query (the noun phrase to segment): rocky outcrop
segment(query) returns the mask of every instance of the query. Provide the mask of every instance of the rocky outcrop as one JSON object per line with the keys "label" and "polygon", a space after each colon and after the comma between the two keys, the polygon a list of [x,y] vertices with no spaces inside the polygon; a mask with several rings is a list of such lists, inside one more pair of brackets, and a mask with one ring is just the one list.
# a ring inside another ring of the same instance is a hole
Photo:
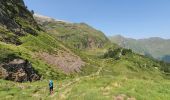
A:
{"label": "rocky outcrop", "polygon": [[[11,38],[10,37],[8,33],[10,33],[16,36],[22,36],[27,34],[38,35],[37,30],[41,30],[40,29],[38,25],[34,19],[32,13],[28,10],[23,1],[24,0],[0,0],[0,27],[1,25],[0,38],[1,38],[0,40],[4,40],[7,41]],[[16,44],[18,44],[18,41],[16,41],[17,42]],[[3,36],[1,35],[2,33],[3,35]],[[14,41],[14,45],[15,43],[15,41]],[[4,34],[5,31],[5,36]],[[13,43],[13,42],[9,42],[12,43]],[[3,33],[2,31],[3,29]],[[7,29],[7,33],[6,31]]]}
{"label": "rocky outcrop", "polygon": [[5,63],[0,65],[0,78],[2,78],[8,80],[19,82],[34,81],[38,80],[40,79],[40,75],[38,75],[38,74],[33,68],[30,62],[26,60],[20,59],[15,59],[7,63]]}

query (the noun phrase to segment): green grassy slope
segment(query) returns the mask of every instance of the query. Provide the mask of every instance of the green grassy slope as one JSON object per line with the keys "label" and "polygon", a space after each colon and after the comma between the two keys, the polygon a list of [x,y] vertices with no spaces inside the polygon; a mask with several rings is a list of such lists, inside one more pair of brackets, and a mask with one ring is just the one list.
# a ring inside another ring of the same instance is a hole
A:
{"label": "green grassy slope", "polygon": [[70,47],[80,49],[98,48],[101,48],[105,46],[105,45],[110,43],[110,42],[106,36],[100,31],[95,29],[88,25],[84,23],[71,23],[62,21],[58,21],[47,17],[43,17],[40,15],[34,15],[34,17],[39,24],[51,35],[52,35],[62,42]]}
{"label": "green grassy slope", "polygon": [[1,0],[0,3],[1,7],[0,8],[3,12],[2,14],[1,12],[0,23],[0,61],[1,63],[5,63],[16,58],[26,59],[31,62],[33,66],[43,78],[57,79],[61,79],[69,77],[70,76],[65,75],[65,74],[62,70],[58,68],[60,66],[54,65],[52,64],[43,59],[39,56],[43,53],[47,53],[49,55],[57,55],[59,51],[63,51],[63,56],[66,52],[68,56],[76,56],[76,54],[74,53],[53,37],[46,33],[41,30],[34,19],[32,14],[27,8],[24,4],[22,0],[18,1],[13,0],[5,2],[5,0]]}
{"label": "green grassy slope", "polygon": [[[42,71],[39,72],[42,73],[46,76],[50,76],[51,75],[49,72],[49,75],[46,75],[45,68],[48,70],[51,69],[41,61],[37,59],[34,59],[34,53],[28,49],[27,49],[21,45],[23,45],[26,43],[19,38],[23,37],[21,38],[32,36],[34,39],[35,37],[33,36],[37,36],[39,32],[40,34],[40,29],[33,17],[32,13],[28,10],[22,0],[14,1],[16,0],[4,1],[6,0],[1,0],[0,3],[0,11],[1,9],[0,18],[0,48],[0,59],[1,64],[17,58],[27,59],[32,62],[33,62],[33,66],[38,70],[38,69]],[[31,42],[35,42],[37,41],[33,41]],[[55,73],[54,70],[53,72]],[[57,72],[56,75],[57,77]],[[40,39],[39,41],[41,41]],[[37,38],[38,40],[38,37]]]}
{"label": "green grassy slope", "polygon": [[[146,59],[137,55],[133,55],[136,60],[131,61],[132,59],[127,60],[127,56],[121,57],[120,61],[113,58],[104,59],[102,58],[97,60],[99,64],[99,62],[101,62],[99,66],[97,66],[96,71],[90,73],[90,74],[79,77],[81,76],[79,76],[72,79],[68,79],[59,81],[54,81],[54,94],[50,96],[48,92],[48,80],[38,81],[40,82],[28,83],[17,83],[0,80],[1,81],[1,85],[0,86],[2,91],[0,93],[0,97],[4,97],[1,99],[12,98],[17,100],[24,99],[28,100],[33,99],[46,99],[57,100],[55,99],[62,100],[111,100],[119,97],[129,99],[135,98],[137,100],[169,100],[170,96],[169,97],[170,90],[169,92],[170,86],[170,81],[161,77],[163,76],[158,69],[152,68],[150,64],[155,63],[151,61],[151,62],[146,63],[148,64],[145,68],[145,64],[138,66],[137,62],[141,64]],[[156,65],[154,66],[158,66],[160,65]],[[13,87],[9,86],[13,85]],[[6,87],[8,88],[3,88]]]}
{"label": "green grassy slope", "polygon": [[[8,44],[1,42],[0,45],[1,49],[0,47],[1,52],[0,57],[1,61],[3,61],[5,59],[9,60],[15,58],[19,57],[25,59],[29,60],[32,64],[35,69],[42,75],[44,76],[42,77],[48,78],[46,77],[51,78],[56,78],[54,79],[63,78],[58,76],[60,76],[59,71],[60,73],[62,72],[51,67],[51,65],[47,64],[47,63],[36,56],[36,50],[40,52],[42,50],[55,50],[51,48],[53,47],[52,46],[48,46],[46,47],[47,44],[43,42],[42,43],[41,36],[40,34],[38,37],[34,37],[34,36],[29,35],[25,37],[21,37],[23,38],[21,39],[25,38],[25,42],[27,38],[28,39],[32,41],[31,42],[27,42],[19,46],[14,45],[12,44]],[[55,41],[47,41],[52,43]],[[47,37],[49,36],[47,35],[46,35]],[[55,46],[54,44],[53,46]],[[28,45],[29,44],[31,45]],[[61,75],[62,77],[62,74]],[[63,75],[64,77],[64,74]]]}

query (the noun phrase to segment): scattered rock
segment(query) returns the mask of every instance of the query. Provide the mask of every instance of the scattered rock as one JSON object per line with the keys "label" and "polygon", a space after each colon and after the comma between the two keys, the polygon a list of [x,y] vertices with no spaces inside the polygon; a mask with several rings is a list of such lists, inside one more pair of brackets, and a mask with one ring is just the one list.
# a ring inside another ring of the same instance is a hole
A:
{"label": "scattered rock", "polygon": [[70,52],[64,51],[58,51],[58,54],[56,55],[49,54],[44,52],[42,53],[40,53],[36,56],[38,56],[42,59],[46,61],[48,63],[52,65],[57,67],[65,72],[66,74],[74,72],[80,72],[81,68],[81,67],[85,65],[85,62],[82,61],[81,58],[75,55]]}
{"label": "scattered rock", "polygon": [[115,98],[112,100],[125,100],[126,96],[127,95],[121,94],[113,97]]}
{"label": "scattered rock", "polygon": [[118,95],[113,97],[113,100],[137,100],[133,97],[128,97],[128,96],[124,94],[120,94]]}

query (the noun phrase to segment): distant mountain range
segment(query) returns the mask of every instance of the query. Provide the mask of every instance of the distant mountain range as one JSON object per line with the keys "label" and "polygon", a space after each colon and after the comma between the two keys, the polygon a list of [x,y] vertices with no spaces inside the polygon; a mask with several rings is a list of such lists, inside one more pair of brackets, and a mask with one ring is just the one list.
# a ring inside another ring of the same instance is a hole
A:
{"label": "distant mountain range", "polygon": [[123,47],[132,49],[134,51],[141,54],[154,57],[154,58],[165,61],[166,62],[170,62],[170,48],[169,43],[170,45],[170,39],[165,39],[157,37],[153,37],[145,39],[139,39],[127,38],[120,35],[116,35],[116,36],[109,37],[109,39],[113,42],[111,43],[115,43]]}

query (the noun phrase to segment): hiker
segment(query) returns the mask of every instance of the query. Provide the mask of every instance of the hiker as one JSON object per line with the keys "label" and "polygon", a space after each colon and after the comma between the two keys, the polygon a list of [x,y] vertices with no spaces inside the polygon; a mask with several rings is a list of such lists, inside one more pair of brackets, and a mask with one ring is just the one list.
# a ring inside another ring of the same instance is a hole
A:
{"label": "hiker", "polygon": [[53,81],[51,80],[49,80],[49,85],[50,95],[53,94]]}

